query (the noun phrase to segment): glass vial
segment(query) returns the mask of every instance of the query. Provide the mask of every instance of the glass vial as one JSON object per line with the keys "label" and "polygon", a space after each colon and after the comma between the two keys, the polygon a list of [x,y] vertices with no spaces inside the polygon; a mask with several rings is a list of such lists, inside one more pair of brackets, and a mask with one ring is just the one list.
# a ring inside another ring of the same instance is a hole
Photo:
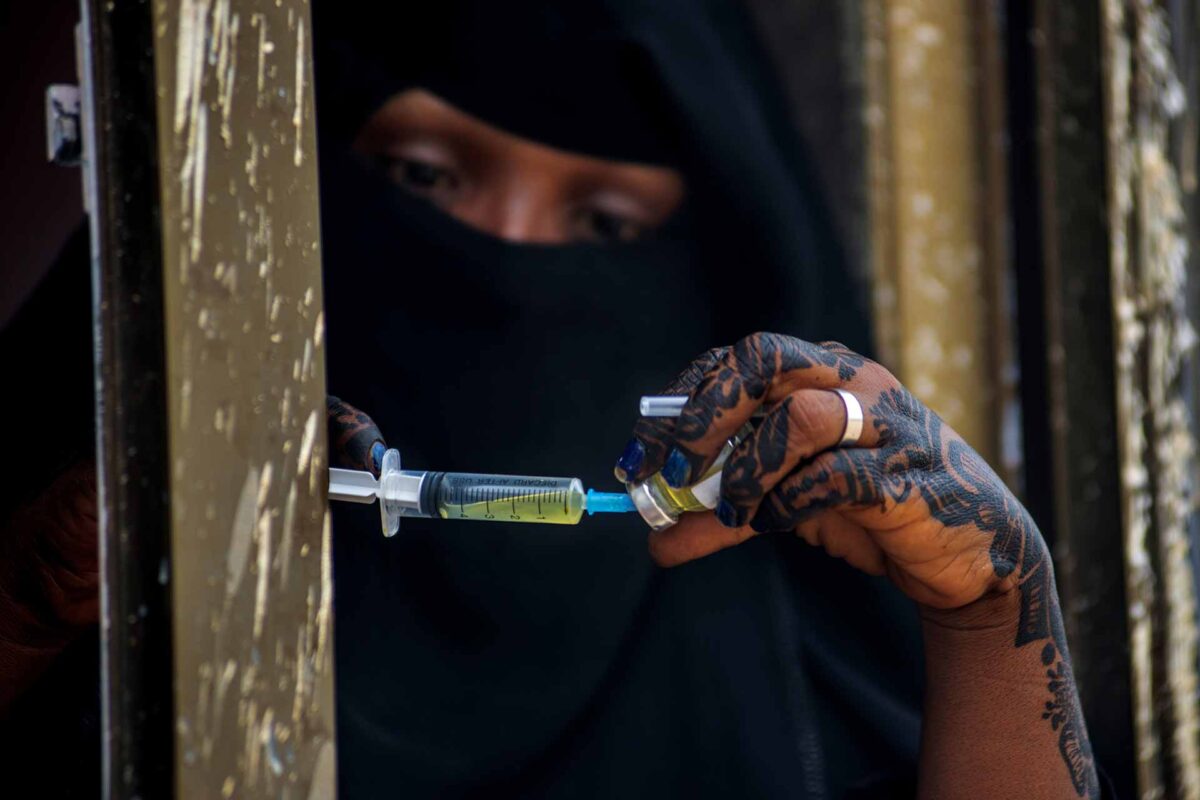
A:
{"label": "glass vial", "polygon": [[670,486],[659,472],[642,481],[627,485],[627,491],[645,522],[654,530],[661,530],[674,526],[684,512],[702,512],[712,510],[719,503],[722,468],[736,446],[754,431],[753,427],[749,423],[725,443],[714,463],[698,481],[690,486],[676,489]]}

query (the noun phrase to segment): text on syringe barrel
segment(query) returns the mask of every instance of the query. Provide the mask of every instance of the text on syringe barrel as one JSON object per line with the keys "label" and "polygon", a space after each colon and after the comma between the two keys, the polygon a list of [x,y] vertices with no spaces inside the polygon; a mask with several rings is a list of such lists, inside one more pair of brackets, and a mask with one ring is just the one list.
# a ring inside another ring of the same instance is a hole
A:
{"label": "text on syringe barrel", "polygon": [[444,519],[577,525],[583,515],[585,496],[581,481],[575,478],[493,475],[470,473],[436,473],[430,476],[437,484],[431,486],[437,515]]}

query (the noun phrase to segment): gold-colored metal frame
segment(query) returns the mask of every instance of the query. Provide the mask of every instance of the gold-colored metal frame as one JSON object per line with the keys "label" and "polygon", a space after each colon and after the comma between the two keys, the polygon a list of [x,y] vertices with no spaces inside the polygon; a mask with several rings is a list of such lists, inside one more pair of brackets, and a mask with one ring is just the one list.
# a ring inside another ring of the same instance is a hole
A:
{"label": "gold-colored metal frame", "polygon": [[306,0],[109,0],[83,0],[79,44],[84,101],[86,189],[93,242],[97,361],[104,686],[105,797],[333,797],[336,788],[331,549],[327,505],[324,338],[310,24]]}
{"label": "gold-colored metal frame", "polygon": [[863,0],[862,13],[870,218],[873,305],[879,356],[912,390],[950,423],[990,463],[1000,465],[1010,480],[1020,464],[1002,462],[1001,429],[1006,407],[1015,401],[1005,282],[1005,165],[1001,155],[1003,124],[1003,84],[993,12],[987,3]]}
{"label": "gold-colored metal frame", "polygon": [[157,0],[153,12],[162,219],[173,578],[177,791],[178,798],[332,796],[335,786],[331,546],[327,506],[324,338],[309,8],[303,0],[258,3],[247,0]]}
{"label": "gold-colored metal frame", "polygon": [[1138,782],[1143,797],[1200,798],[1200,686],[1197,674],[1197,585],[1190,555],[1189,525],[1195,510],[1196,448],[1183,373],[1193,358],[1195,335],[1187,314],[1188,236],[1183,189],[1171,145],[1172,123],[1183,114],[1185,97],[1174,66],[1171,23],[1165,5],[1151,0],[1105,0],[1101,3],[1108,176],[1107,194],[1121,484]]}

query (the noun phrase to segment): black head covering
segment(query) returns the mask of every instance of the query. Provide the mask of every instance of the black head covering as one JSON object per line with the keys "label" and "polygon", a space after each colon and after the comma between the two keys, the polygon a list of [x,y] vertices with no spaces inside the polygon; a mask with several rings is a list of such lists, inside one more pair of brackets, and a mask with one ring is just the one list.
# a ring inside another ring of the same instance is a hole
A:
{"label": "black head covering", "polygon": [[[629,435],[638,395],[660,388],[696,354],[762,328],[865,347],[868,327],[815,199],[746,20],[736,4],[650,0],[459,2],[317,5],[315,24],[330,391],[371,413],[410,468],[576,475],[591,487],[615,489],[610,467]],[[823,784],[815,725],[818,711],[796,666],[803,644],[787,576],[768,538],[666,573],[653,568],[645,552],[645,527],[637,518],[588,517],[576,528],[408,520],[396,539],[383,540],[370,510],[335,508],[340,769],[344,797],[374,797],[391,787],[410,796],[469,794],[643,796],[650,794],[790,796]],[[677,166],[689,184],[685,209],[654,238],[629,245],[530,246],[507,243],[467,228],[404,193],[346,153],[361,123],[389,96],[412,86],[429,89],[465,111],[527,138],[583,154]],[[872,765],[916,750],[907,730],[889,736]],[[803,556],[847,588],[864,578]]]}
{"label": "black head covering", "polygon": [[732,275],[753,279],[758,290],[736,303],[723,302],[722,319],[741,336],[763,325],[841,342],[865,352],[871,343],[869,326],[796,139],[749,21],[737,0],[587,0],[559,3],[542,0],[451,0],[436,3],[398,2],[381,9],[367,3],[316,4],[319,122],[323,145],[344,148],[368,116],[388,97],[410,86],[430,89],[462,109],[509,131],[562,149],[601,157],[679,166],[689,182],[690,231],[702,231],[703,266],[692,270],[695,280],[718,284],[717,296],[726,302]]}
{"label": "black head covering", "polygon": [[[639,162],[673,163],[678,149],[666,97],[661,95],[646,53],[621,30],[604,5],[592,3],[550,4],[521,1],[491,4],[460,2],[431,4],[399,3],[375,18],[367,31],[358,29],[359,18],[338,12],[332,21],[321,15],[316,23],[329,47],[322,53],[322,84],[337,86],[335,115],[323,117],[323,132],[352,138],[365,116],[400,88],[422,86],[506,130],[564,149]],[[328,25],[342,26],[331,43]]]}

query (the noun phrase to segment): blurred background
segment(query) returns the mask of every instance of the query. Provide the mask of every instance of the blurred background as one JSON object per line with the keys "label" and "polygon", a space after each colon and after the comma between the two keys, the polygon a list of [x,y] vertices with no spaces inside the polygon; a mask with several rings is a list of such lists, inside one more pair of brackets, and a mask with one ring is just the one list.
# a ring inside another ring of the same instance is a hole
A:
{"label": "blurred background", "polygon": [[[1195,330],[1200,314],[1200,209],[1197,205],[1197,149],[1200,144],[1200,13],[1189,0],[1042,0],[1012,3],[958,0],[747,0],[773,63],[873,317],[879,358],[970,441],[1025,501],[1054,549],[1078,680],[1089,725],[1108,731],[1098,757],[1118,784],[1144,797],[1200,797],[1200,744],[1196,599],[1200,569],[1200,537],[1193,490],[1196,463],[1194,423],[1200,402]],[[50,82],[76,83],[72,33],[79,11],[69,0],[0,4],[0,307],[1,327],[46,271],[65,238],[82,220],[79,174],[45,161],[44,90]]]}

